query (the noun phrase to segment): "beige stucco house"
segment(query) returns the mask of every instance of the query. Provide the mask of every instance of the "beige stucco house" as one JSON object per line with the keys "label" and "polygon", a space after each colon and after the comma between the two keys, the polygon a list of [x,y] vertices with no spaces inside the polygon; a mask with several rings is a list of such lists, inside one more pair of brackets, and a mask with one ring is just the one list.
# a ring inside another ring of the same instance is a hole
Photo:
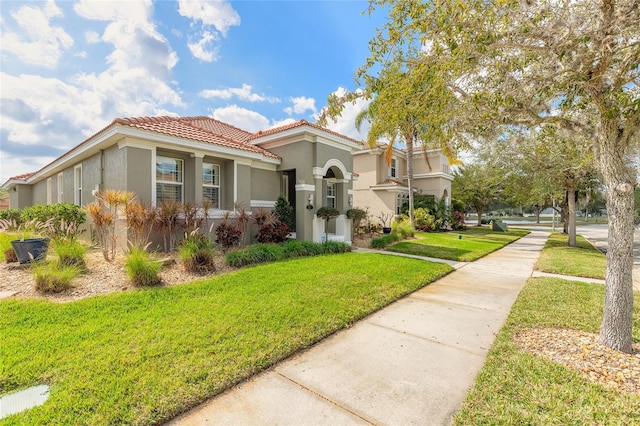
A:
{"label": "beige stucco house", "polygon": [[[353,184],[353,206],[363,209],[367,209],[374,220],[382,214],[392,217],[400,213],[403,204],[408,201],[407,170],[407,152],[403,149],[392,148],[392,162],[388,164],[386,158],[387,145],[381,145],[373,149],[365,148],[355,151],[353,158],[353,166],[359,177]],[[417,149],[413,159],[414,191],[423,194],[432,195],[438,199],[443,197],[448,205],[450,204],[452,175],[447,157],[438,149],[428,149],[424,151]]]}
{"label": "beige stucco house", "polygon": [[119,118],[51,163],[36,172],[13,177],[1,186],[10,192],[10,208],[23,208],[31,205],[62,202],[83,205],[95,201],[94,193],[108,189],[133,191],[141,201],[155,203],[168,199],[184,202],[200,202],[207,198],[212,204],[211,218],[220,219],[238,203],[250,209],[273,207],[278,197],[282,195],[289,200],[295,211],[295,237],[302,240],[322,241],[325,222],[314,215],[318,208],[327,205],[337,208],[342,214],[330,224],[334,240],[351,241],[351,224],[344,214],[350,207],[354,176],[354,153],[362,149],[362,143],[303,120],[289,125],[255,133],[248,132],[209,117],[143,117],[139,118]]}

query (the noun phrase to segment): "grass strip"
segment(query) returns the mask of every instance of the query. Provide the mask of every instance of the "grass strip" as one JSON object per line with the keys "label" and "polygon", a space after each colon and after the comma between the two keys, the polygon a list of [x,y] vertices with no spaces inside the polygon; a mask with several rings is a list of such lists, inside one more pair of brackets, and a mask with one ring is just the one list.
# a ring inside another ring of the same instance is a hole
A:
{"label": "grass strip", "polygon": [[534,268],[544,272],[573,276],[601,279],[605,279],[606,256],[581,236],[577,234],[577,247],[568,247],[568,235],[560,233],[552,233],[547,241],[543,250]]}
{"label": "grass strip", "polygon": [[[511,337],[524,328],[539,327],[571,328],[597,333],[601,324],[604,298],[604,286],[595,284],[589,284],[545,277],[529,279],[513,307],[506,323],[488,354],[487,361],[477,377],[474,386],[454,420],[454,424],[461,425],[474,424],[534,425],[640,424],[640,395],[621,392],[592,383],[573,371],[533,355],[521,352]],[[634,292],[634,341],[640,341],[640,293]]]}
{"label": "grass strip", "polygon": [[92,298],[65,304],[57,304],[36,300],[6,300],[0,304],[0,395],[38,384],[50,384],[52,393],[45,404],[4,419],[1,424],[155,424],[169,419],[378,309],[450,272],[448,265],[374,254],[347,253],[286,261],[258,266],[188,284],[163,288],[153,288]]}
{"label": "grass strip", "polygon": [[495,232],[485,227],[473,227],[463,231],[457,231],[438,233],[416,233],[416,239],[400,242],[389,247],[389,251],[429,257],[460,261],[472,261],[482,257],[528,234],[531,231],[519,229],[513,229],[507,232]]}

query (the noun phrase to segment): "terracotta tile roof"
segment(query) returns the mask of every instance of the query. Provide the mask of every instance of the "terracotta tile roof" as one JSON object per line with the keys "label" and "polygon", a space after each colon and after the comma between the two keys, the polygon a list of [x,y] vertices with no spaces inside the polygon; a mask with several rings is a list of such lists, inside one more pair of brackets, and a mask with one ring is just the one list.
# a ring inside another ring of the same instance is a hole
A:
{"label": "terracotta tile roof", "polygon": [[254,140],[264,136],[266,136],[282,132],[295,128],[304,126],[308,126],[340,137],[348,140],[359,145],[364,145],[364,142],[352,138],[326,128],[316,124],[308,122],[307,120],[302,119],[300,121],[282,126],[269,129],[263,131],[259,131],[253,134],[249,140]]}
{"label": "terracotta tile roof", "polygon": [[25,173],[20,175],[14,176],[9,178],[9,180],[26,180],[32,176],[36,174],[36,172],[28,172],[30,173]]}
{"label": "terracotta tile roof", "polygon": [[142,117],[116,118],[112,123],[138,128],[163,134],[236,149],[257,153],[272,158],[281,158],[276,155],[264,149],[246,142],[252,134],[209,117],[202,116],[194,117],[178,117],[162,116],[160,117]]}

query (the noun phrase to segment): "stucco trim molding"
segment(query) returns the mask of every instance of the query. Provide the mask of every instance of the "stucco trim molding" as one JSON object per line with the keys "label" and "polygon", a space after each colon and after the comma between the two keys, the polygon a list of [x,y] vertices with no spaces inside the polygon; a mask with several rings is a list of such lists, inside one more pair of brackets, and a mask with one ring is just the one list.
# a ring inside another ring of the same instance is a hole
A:
{"label": "stucco trim molding", "polygon": [[315,185],[307,184],[296,184],[295,186],[295,190],[298,191],[315,191],[316,188]]}
{"label": "stucco trim molding", "polygon": [[352,179],[352,173],[348,172],[344,164],[340,160],[336,159],[329,159],[324,165],[323,167],[314,167],[312,171],[313,174],[316,179],[322,179],[326,174],[329,168],[336,166],[341,172],[345,179],[348,181]]}
{"label": "stucco trim molding", "polygon": [[250,200],[250,207],[253,208],[274,208],[276,203],[276,201],[264,200]]}
{"label": "stucco trim molding", "polygon": [[416,174],[414,175],[414,179],[420,179],[437,178],[441,178],[453,181],[453,176],[449,174],[442,172],[436,172],[434,173],[430,173]]}

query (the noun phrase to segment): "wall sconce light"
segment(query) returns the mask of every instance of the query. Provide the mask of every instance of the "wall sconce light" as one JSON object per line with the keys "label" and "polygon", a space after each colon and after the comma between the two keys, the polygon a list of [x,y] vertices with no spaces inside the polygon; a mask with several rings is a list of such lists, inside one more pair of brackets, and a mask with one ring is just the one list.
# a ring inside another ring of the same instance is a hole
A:
{"label": "wall sconce light", "polygon": [[313,209],[313,205],[314,195],[312,194],[311,193],[308,197],[308,205],[306,207],[307,210],[311,210]]}
{"label": "wall sconce light", "polygon": [[349,195],[348,198],[348,203],[349,207],[352,207],[353,205],[353,195]]}

